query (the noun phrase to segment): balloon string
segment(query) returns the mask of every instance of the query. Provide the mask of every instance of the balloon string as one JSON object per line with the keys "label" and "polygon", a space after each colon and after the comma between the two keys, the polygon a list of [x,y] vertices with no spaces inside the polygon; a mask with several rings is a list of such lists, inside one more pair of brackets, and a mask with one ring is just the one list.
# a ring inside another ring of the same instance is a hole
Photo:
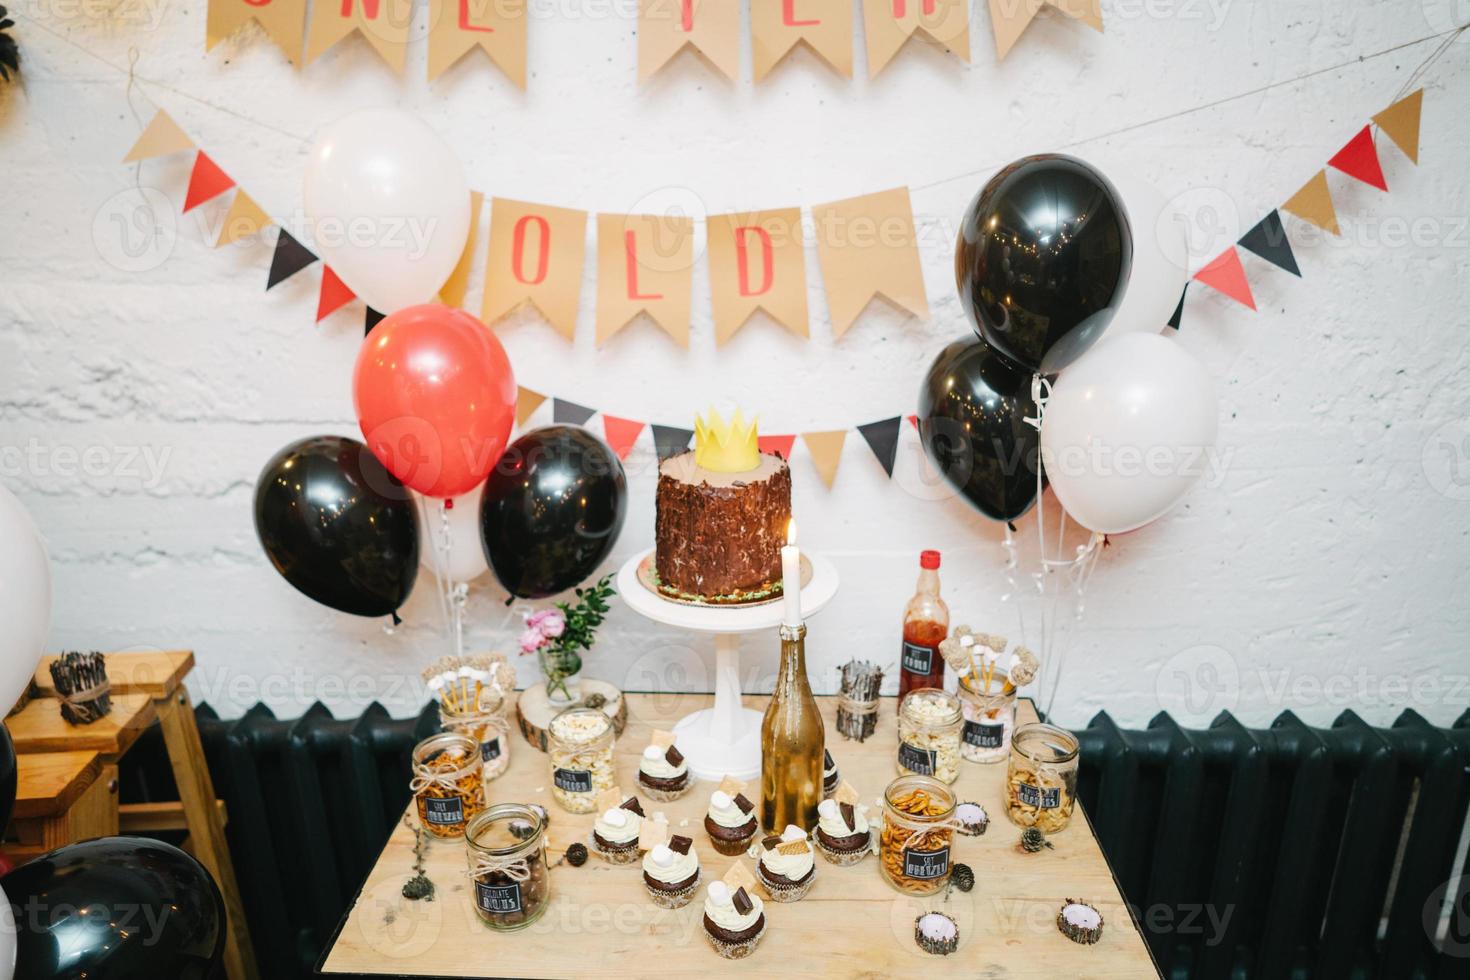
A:
{"label": "balloon string", "polygon": [[1050,657],[1045,669],[1049,682],[1044,685],[1044,712],[1050,718],[1058,692],[1066,659],[1075,642],[1083,618],[1085,590],[1102,549],[1103,534],[1092,532],[1087,543],[1076,547],[1074,557],[1066,561],[1057,560],[1055,564],[1063,569],[1067,591],[1073,596],[1073,622],[1059,643],[1053,643]]}
{"label": "balloon string", "polygon": [[436,576],[441,588],[455,655],[460,657],[464,656],[464,607],[467,597],[467,586],[461,583],[454,583],[450,577],[452,569],[452,533],[449,514],[453,502],[446,499],[440,501],[440,523],[437,539],[440,561],[444,570],[444,576]]}
{"label": "balloon string", "polygon": [[1008,588],[1001,598],[1002,605],[1014,602],[1017,616],[1019,633],[1025,643],[1026,631],[1024,609],[1024,604],[1017,595],[1018,588],[1016,574],[1019,563],[1013,525],[1008,520],[1004,525],[1004,534],[1002,544],[1006,557],[1004,569]]}

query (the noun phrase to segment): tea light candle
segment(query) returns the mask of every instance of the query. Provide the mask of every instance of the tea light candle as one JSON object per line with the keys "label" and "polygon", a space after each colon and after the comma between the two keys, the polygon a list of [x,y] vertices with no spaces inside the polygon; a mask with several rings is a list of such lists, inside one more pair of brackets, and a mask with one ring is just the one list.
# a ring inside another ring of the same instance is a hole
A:
{"label": "tea light candle", "polygon": [[787,543],[781,550],[783,577],[783,625],[796,626],[802,623],[800,601],[801,577],[800,570],[800,552],[796,544],[796,524],[794,518],[788,522]]}

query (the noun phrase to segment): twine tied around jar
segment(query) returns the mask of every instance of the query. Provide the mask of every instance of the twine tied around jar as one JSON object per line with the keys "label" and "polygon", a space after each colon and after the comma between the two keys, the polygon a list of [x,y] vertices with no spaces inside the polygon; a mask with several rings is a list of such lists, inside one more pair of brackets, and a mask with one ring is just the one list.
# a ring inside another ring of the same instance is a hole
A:
{"label": "twine tied around jar", "polygon": [[[528,855],[522,854],[515,856],[497,856],[480,852],[475,855],[474,863],[465,874],[473,879],[498,872],[519,883],[525,883],[532,876]],[[544,840],[539,854],[535,856],[544,861]]]}
{"label": "twine tied around jar", "polygon": [[457,793],[459,789],[458,782],[473,771],[479,763],[477,756],[470,763],[459,769],[446,772],[438,772],[416,767],[415,775],[410,783],[410,792],[416,795],[432,786],[451,793]]}

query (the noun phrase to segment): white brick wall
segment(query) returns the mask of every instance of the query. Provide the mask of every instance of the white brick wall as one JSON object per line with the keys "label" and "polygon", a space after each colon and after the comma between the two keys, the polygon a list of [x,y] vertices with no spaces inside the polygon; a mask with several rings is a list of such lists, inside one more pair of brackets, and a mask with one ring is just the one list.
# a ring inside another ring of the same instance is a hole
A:
{"label": "white brick wall", "polygon": [[[810,343],[760,321],[715,351],[703,269],[696,271],[694,342],[680,352],[651,324],[635,324],[598,353],[591,344],[590,279],[574,347],[529,316],[499,328],[523,382],[628,416],[683,425],[711,394],[760,412],[768,432],[825,429],[912,410],[922,370],[946,340],[967,330],[952,290],[948,227],[992,168],[1024,153],[1062,147],[1112,170],[1135,168],[1200,216],[1207,205],[1248,223],[1285,198],[1395,92],[1432,43],[1357,64],[1356,57],[1450,27],[1453,4],[1107,3],[1105,36],[1045,10],[1004,65],[996,64],[984,15],[975,10],[975,63],[968,67],[918,43],[876,80],[840,81],[804,51],[758,87],[732,86],[688,56],[643,87],[635,85],[635,26],[623,15],[541,10],[531,27],[530,88],[523,95],[477,57],[428,87],[421,40],[399,80],[355,42],[298,74],[261,38],[203,51],[204,3],[126,2],[108,16],[44,0],[13,6],[27,67],[23,84],[0,91],[0,430],[5,482],[26,502],[51,543],[56,581],[54,647],[192,646],[200,653],[194,693],[230,715],[261,699],[286,716],[319,699],[344,714],[377,697],[401,715],[422,702],[409,678],[446,647],[430,582],[421,580],[399,632],[311,605],[269,569],[251,526],[252,481],[273,450],[304,434],[355,431],[348,388],[361,307],[313,327],[316,269],[265,295],[266,247],[209,249],[204,228],[220,207],[178,219],[188,160],[145,164],[140,183],[165,195],[168,247],[129,272],[134,173],[117,162],[138,132],[123,92],[129,47],[139,50],[134,100],[145,119],[162,105],[276,216],[295,214],[307,142],[316,127],[355,107],[387,102],[419,112],[449,137],[481,190],[591,210],[634,211],[678,196],[710,211],[822,201],[905,183],[914,185],[933,317],[918,324],[876,307],[838,344],[832,341],[813,259]],[[1461,111],[1470,41],[1460,41],[1428,77],[1421,168],[1384,149],[1390,196],[1334,179],[1347,239],[1300,248],[1300,282],[1249,257],[1259,316],[1196,287],[1181,340],[1218,378],[1227,473],[1158,525],[1115,540],[1097,571],[1058,705],[1063,722],[1081,723],[1102,707],[1132,725],[1167,707],[1195,721],[1228,706],[1256,724],[1289,707],[1322,724],[1350,705],[1380,723],[1408,705],[1445,724],[1466,708],[1469,489],[1452,482],[1449,463],[1470,471],[1470,360],[1464,340],[1470,201],[1464,178],[1470,119]],[[919,448],[906,427],[897,478],[889,483],[855,434],[830,495],[802,455],[793,464],[803,541],[836,559],[844,580],[839,599],[811,625],[813,680],[830,689],[835,665],[853,655],[892,660],[919,548],[940,547],[955,620],[1015,634],[1015,615],[1004,608],[999,530],[954,500],[928,501],[915,488]],[[708,641],[651,627],[619,608],[588,672],[638,688],[657,678],[707,688]],[[519,618],[487,581],[471,598],[473,647],[510,646]],[[645,444],[634,458],[630,518],[615,560],[651,543],[652,483]],[[774,672],[775,638],[752,637],[746,662],[753,688]],[[1209,102],[1343,63],[1347,67],[1207,109]]]}

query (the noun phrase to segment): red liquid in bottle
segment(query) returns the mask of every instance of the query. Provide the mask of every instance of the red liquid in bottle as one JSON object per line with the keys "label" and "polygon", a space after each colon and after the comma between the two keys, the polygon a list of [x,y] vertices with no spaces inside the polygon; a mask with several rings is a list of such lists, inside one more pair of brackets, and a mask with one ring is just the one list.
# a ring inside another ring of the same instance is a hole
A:
{"label": "red liquid in bottle", "polygon": [[949,610],[940,596],[939,576],[940,556],[937,551],[926,551],[921,554],[921,571],[916,592],[907,605],[904,618],[899,689],[899,699],[915,688],[943,688],[945,663],[937,647],[948,636]]}

